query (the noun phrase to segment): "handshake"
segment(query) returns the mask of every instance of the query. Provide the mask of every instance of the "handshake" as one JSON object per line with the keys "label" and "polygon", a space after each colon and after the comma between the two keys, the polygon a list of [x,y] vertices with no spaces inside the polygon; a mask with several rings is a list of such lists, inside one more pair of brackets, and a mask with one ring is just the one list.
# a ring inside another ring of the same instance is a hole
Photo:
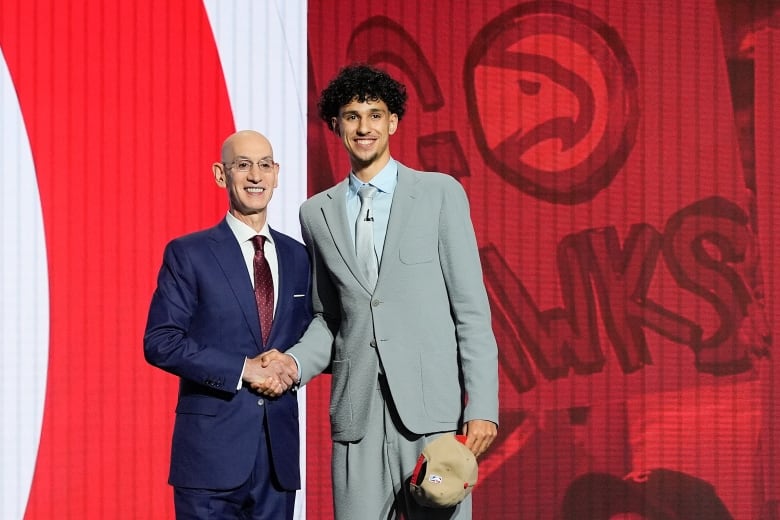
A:
{"label": "handshake", "polygon": [[282,353],[274,348],[246,361],[243,374],[243,381],[255,391],[268,397],[278,397],[295,385],[299,379],[297,364],[292,356]]}

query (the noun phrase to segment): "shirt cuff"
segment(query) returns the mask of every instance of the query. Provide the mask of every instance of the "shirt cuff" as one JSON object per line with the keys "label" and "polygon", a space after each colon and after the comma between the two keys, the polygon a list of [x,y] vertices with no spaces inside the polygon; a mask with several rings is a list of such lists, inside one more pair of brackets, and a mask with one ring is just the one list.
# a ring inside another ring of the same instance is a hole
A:
{"label": "shirt cuff", "polygon": [[237,391],[241,389],[243,384],[243,374],[246,366],[247,358],[245,357],[244,363],[242,369],[238,382],[236,389]]}
{"label": "shirt cuff", "polygon": [[294,355],[290,353],[285,353],[288,355],[295,361],[297,368],[297,372],[298,376],[297,380],[293,385],[291,389],[292,391],[296,391],[301,385],[302,373],[301,369],[301,365],[298,359]]}

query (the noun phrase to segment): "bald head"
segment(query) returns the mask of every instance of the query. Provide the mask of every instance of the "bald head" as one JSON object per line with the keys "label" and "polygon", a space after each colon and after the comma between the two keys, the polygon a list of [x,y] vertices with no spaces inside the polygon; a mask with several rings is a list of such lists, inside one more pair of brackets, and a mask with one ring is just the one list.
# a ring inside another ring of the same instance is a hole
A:
{"label": "bald head", "polygon": [[274,160],[272,147],[269,140],[261,133],[251,130],[242,130],[228,137],[223,144],[221,154],[221,162],[215,162],[212,166],[213,175],[217,185],[227,190],[231,214],[257,231],[261,230],[266,220],[266,211],[274,190],[278,185],[279,166]]}
{"label": "bald head", "polygon": [[221,156],[223,163],[230,163],[235,158],[237,150],[242,150],[247,148],[267,150],[267,156],[273,158],[273,151],[270,141],[262,134],[253,130],[241,130],[227,137],[222,146]]}

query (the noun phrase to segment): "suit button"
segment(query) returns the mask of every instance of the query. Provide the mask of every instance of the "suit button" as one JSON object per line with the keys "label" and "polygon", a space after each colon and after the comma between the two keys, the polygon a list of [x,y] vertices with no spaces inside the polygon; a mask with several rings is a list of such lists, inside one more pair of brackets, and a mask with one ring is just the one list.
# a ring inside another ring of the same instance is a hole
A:
{"label": "suit button", "polygon": [[370,346],[373,348],[377,348],[377,344],[376,340],[373,340],[370,342]]}
{"label": "suit button", "polygon": [[259,401],[257,402],[258,406],[262,406],[264,405],[264,401],[262,398],[257,400]]}
{"label": "suit button", "polygon": [[373,300],[372,303],[373,306],[375,307],[379,306],[381,302],[378,300]]}

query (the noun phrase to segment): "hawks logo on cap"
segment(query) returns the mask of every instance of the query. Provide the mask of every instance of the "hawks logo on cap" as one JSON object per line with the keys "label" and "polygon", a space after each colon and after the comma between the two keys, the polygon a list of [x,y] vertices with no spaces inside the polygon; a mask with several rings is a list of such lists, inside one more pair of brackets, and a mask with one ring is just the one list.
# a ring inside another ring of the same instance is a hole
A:
{"label": "hawks logo on cap", "polygon": [[427,507],[445,508],[455,506],[468,496],[477,481],[478,475],[478,468],[476,459],[471,451],[464,445],[466,437],[462,435],[445,434],[437,438],[426,446],[419,457],[410,482],[411,493],[420,504]]}

